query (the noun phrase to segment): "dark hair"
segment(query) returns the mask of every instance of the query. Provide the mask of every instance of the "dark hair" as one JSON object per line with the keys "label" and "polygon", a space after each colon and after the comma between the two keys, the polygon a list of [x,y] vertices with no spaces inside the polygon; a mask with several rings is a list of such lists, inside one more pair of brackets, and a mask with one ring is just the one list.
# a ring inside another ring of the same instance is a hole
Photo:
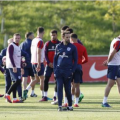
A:
{"label": "dark hair", "polygon": [[57,30],[53,30],[49,33],[56,33],[57,35]]}
{"label": "dark hair", "polygon": [[60,29],[64,31],[65,30],[70,27],[68,26],[64,26]]}
{"label": "dark hair", "polygon": [[15,33],[13,36],[13,37],[16,36],[22,36],[18,33]]}
{"label": "dark hair", "polygon": [[65,30],[70,32],[70,34],[73,33],[73,29],[69,28],[68,28]]}
{"label": "dark hair", "polygon": [[70,32],[69,31],[65,31],[61,34],[64,36],[66,35],[64,34],[70,34]]}
{"label": "dark hair", "polygon": [[44,32],[44,28],[43,27],[39,27],[38,26],[37,31],[40,33]]}
{"label": "dark hair", "polygon": [[73,33],[69,36],[72,38],[78,39],[77,38],[77,34]]}
{"label": "dark hair", "polygon": [[34,33],[30,32],[27,32],[25,35],[25,38],[27,38]]}

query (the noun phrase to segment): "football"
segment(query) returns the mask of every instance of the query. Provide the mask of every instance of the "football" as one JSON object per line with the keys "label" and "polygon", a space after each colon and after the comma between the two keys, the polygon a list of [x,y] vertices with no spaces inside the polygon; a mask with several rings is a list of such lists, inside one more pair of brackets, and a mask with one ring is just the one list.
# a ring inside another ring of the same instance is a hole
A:
{"label": "football", "polygon": [[2,62],[5,63],[6,63],[6,56],[5,56],[2,58]]}

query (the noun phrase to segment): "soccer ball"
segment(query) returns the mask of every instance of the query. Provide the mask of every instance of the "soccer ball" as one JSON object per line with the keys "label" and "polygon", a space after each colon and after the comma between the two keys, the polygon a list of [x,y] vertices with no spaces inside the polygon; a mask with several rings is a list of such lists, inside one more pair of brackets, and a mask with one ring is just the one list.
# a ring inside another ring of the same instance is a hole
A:
{"label": "soccer ball", "polygon": [[24,64],[25,60],[25,57],[23,56],[22,55],[21,60]]}
{"label": "soccer ball", "polygon": [[2,58],[2,62],[5,63],[6,63],[6,56],[5,56]]}

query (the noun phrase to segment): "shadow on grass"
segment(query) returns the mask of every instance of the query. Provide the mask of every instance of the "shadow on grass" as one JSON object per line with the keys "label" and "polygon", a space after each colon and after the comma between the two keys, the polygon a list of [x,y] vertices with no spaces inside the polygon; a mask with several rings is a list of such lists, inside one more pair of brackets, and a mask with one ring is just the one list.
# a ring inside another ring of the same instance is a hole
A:
{"label": "shadow on grass", "polygon": [[[98,104],[98,105],[102,104],[102,100],[101,102],[95,102],[92,101],[88,102],[83,102],[79,104]],[[114,102],[111,101],[108,103],[113,104],[120,104],[120,102],[118,101],[112,101]]]}
{"label": "shadow on grass", "polygon": [[[9,112],[15,112],[15,114],[19,114],[17,113],[18,111],[15,111],[15,109],[18,109],[19,111],[19,112],[23,112],[21,111],[26,112],[22,114],[27,114],[25,113],[28,111],[37,111],[35,112],[44,111],[48,112],[51,111],[57,111],[57,107],[58,109],[57,105],[56,108],[49,108],[51,107],[48,108],[47,106],[41,107],[43,106],[37,107],[39,106],[1,106],[0,110],[1,109],[3,108],[8,110],[6,110],[6,113]],[[71,112],[120,112],[120,109],[116,109],[111,107],[112,108],[101,108],[103,107],[99,108],[92,108],[94,107],[88,108],[84,108],[78,107],[80,108],[73,108],[75,109]],[[61,111],[64,112],[70,112],[68,111]],[[19,113],[21,114],[23,113],[21,113]]]}

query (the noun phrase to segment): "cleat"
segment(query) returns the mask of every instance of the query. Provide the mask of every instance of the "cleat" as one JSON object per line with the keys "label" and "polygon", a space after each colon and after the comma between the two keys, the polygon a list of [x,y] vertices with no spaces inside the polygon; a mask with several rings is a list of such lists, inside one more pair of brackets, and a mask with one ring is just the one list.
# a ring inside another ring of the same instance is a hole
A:
{"label": "cleat", "polygon": [[81,93],[79,97],[79,101],[78,102],[80,103],[84,97],[85,96]]}
{"label": "cleat", "polygon": [[56,96],[54,96],[53,99],[53,101],[56,101]]}
{"label": "cleat", "polygon": [[63,107],[68,107],[68,104],[66,103],[61,106]]}
{"label": "cleat", "polygon": [[102,107],[111,107],[108,103],[104,103],[104,105],[102,102]]}
{"label": "cleat", "polygon": [[73,111],[73,107],[67,107],[68,111]]}
{"label": "cleat", "polygon": [[36,97],[38,96],[34,93],[35,94],[31,94],[30,97]]}
{"label": "cleat", "polygon": [[63,111],[73,111],[73,107],[65,107],[67,108],[63,108]]}
{"label": "cleat", "polygon": [[78,104],[74,104],[74,107],[79,107],[79,105]]}
{"label": "cleat", "polygon": [[26,100],[27,96],[28,90],[24,90],[23,93],[23,100]]}
{"label": "cleat", "polygon": [[3,97],[5,95],[1,94],[0,93],[0,97]]}
{"label": "cleat", "polygon": [[40,101],[39,99],[39,102],[48,101],[47,97],[43,97]]}
{"label": "cleat", "polygon": [[59,106],[58,111],[63,111],[62,107],[60,107]]}
{"label": "cleat", "polygon": [[53,102],[50,103],[53,105],[58,105],[58,100],[57,100]]}
{"label": "cleat", "polygon": [[7,102],[12,103],[10,96],[11,95],[5,95],[5,100],[6,98]]}
{"label": "cleat", "polygon": [[23,103],[23,101],[21,100],[13,100],[13,103]]}
{"label": "cleat", "polygon": [[54,100],[51,98],[47,97],[47,100]]}

